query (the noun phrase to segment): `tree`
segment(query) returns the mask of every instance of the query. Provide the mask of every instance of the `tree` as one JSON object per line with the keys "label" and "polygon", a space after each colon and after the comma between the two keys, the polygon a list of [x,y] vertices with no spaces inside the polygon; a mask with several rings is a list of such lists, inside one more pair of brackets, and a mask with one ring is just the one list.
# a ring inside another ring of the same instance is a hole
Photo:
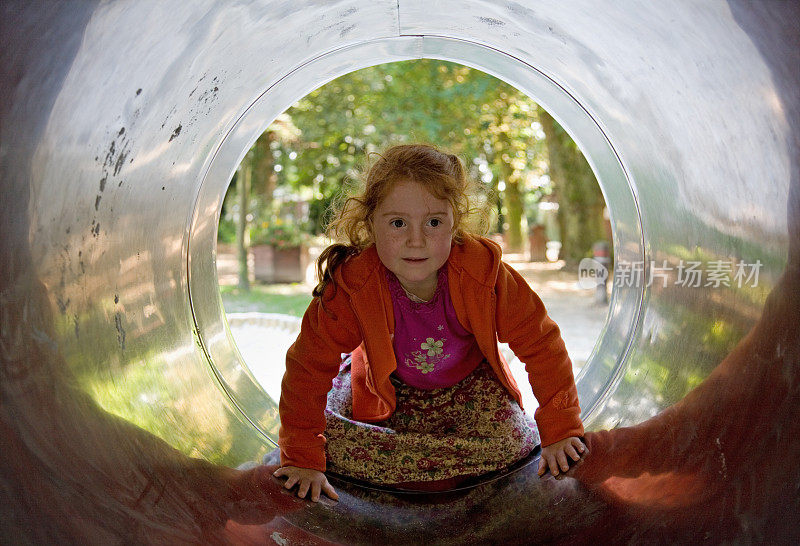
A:
{"label": "tree", "polygon": [[575,143],[564,129],[544,110],[540,108],[539,119],[546,137],[550,176],[553,183],[553,193],[559,205],[558,219],[562,248],[562,257],[571,262],[576,262],[588,255],[594,243],[607,238],[603,213],[605,202],[593,172],[585,158]]}
{"label": "tree", "polygon": [[238,213],[236,227],[236,245],[238,269],[238,288],[243,291],[250,291],[248,260],[248,247],[247,236],[251,206],[251,193],[254,189],[263,201],[270,203],[274,188],[275,180],[270,143],[276,140],[275,131],[269,129],[259,137],[240,164],[232,184],[236,186],[237,194]]}
{"label": "tree", "polygon": [[307,192],[311,197],[312,220],[319,232],[322,228],[322,210],[353,177],[366,153],[393,143],[428,141],[453,151],[465,159],[473,176],[482,177],[499,199],[490,199],[491,207],[497,202],[497,214],[501,221],[498,230],[505,232],[507,248],[512,251],[522,250],[525,240],[525,196],[533,191],[543,193],[537,182],[546,170],[547,147],[539,122],[540,109],[535,102],[510,85],[484,73],[456,63],[424,59],[375,66],[345,75],[311,92],[285,113],[297,129],[297,140],[290,144],[278,139],[275,160],[281,169],[277,176],[277,186]]}
{"label": "tree", "polygon": [[259,216],[270,209],[277,180],[274,157],[276,148],[279,143],[292,144],[296,143],[297,131],[287,116],[281,114],[255,142],[243,159],[234,175],[223,203],[223,212],[235,195],[237,212],[234,216],[236,232],[235,238],[238,268],[238,289],[248,292],[250,288],[249,279],[248,259],[249,245],[247,237],[249,225],[249,218]]}

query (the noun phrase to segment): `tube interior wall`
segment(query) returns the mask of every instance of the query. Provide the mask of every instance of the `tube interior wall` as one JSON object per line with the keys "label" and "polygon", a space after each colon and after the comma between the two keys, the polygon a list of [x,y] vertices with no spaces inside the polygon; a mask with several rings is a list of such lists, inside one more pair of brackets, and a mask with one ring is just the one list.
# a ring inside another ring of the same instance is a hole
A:
{"label": "tube interior wall", "polygon": [[[275,1],[231,3],[118,1],[68,2],[48,7],[15,1],[3,8],[0,155],[2,247],[2,424],[20,458],[48,480],[69,470],[86,475],[79,463],[62,464],[66,454],[79,461],[114,456],[124,469],[170,450],[226,467],[260,459],[278,433],[277,409],[241,362],[224,319],[214,269],[216,227],[227,182],[249,145],[277,114],[308,91],[343,73],[382,62],[423,57],[447,58],[497,73],[539,99],[582,145],[600,181],[611,212],[617,269],[643,264],[644,283],[616,286],[604,333],[577,381],[588,430],[634,426],[686,402],[753,333],[785,324],[767,313],[768,296],[795,303],[798,229],[798,9],[789,3],[697,2],[547,3],[526,7],[521,3],[397,0],[317,2]],[[110,493],[99,476],[88,476],[86,509],[123,513],[134,492]],[[790,403],[758,425],[772,433],[797,408]],[[5,473],[4,481],[22,497],[34,499],[39,490]],[[797,336],[788,330],[776,353],[797,356]],[[705,274],[697,285],[679,282],[693,261]],[[157,439],[158,450],[135,440],[141,430]],[[688,426],[681,435],[702,435],[698,427]],[[718,439],[709,439],[708,450],[723,449]],[[789,388],[797,370],[785,369]]]}

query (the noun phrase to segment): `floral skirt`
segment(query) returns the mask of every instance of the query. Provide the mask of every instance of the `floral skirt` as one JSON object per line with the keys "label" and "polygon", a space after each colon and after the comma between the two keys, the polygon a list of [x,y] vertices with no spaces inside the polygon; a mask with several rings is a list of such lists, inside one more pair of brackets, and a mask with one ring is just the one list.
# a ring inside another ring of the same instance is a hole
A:
{"label": "floral skirt", "polygon": [[444,487],[453,486],[468,478],[506,469],[528,455],[539,444],[539,437],[533,421],[519,406],[499,381],[486,361],[472,373],[454,386],[429,390],[417,389],[392,376],[397,398],[396,412],[383,422],[367,423],[353,420],[349,358],[343,364],[329,394],[326,412],[326,450],[328,470],[333,473],[381,485],[405,488],[439,489],[425,486],[437,482]]}

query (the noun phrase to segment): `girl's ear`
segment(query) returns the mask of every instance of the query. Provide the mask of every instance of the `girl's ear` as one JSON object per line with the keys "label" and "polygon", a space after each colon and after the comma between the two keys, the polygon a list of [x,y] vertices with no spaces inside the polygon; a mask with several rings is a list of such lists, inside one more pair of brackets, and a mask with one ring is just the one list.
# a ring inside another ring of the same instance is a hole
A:
{"label": "girl's ear", "polygon": [[373,218],[369,217],[364,223],[368,237],[370,241],[370,242],[374,242],[375,238],[374,237],[374,231]]}

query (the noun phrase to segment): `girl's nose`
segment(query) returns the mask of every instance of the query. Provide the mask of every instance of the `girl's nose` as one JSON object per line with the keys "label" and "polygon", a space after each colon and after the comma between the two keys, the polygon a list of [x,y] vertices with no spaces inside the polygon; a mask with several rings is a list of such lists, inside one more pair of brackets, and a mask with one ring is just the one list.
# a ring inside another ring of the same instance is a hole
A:
{"label": "girl's nose", "polygon": [[425,242],[424,234],[422,228],[416,227],[411,227],[408,233],[407,246],[424,246]]}

